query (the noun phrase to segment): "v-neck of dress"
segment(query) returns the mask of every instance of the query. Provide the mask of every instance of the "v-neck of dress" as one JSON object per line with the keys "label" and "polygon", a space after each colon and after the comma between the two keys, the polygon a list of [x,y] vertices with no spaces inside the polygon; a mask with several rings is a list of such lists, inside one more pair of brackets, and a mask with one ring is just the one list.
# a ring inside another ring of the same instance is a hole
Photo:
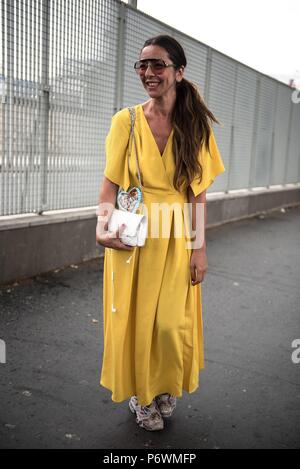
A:
{"label": "v-neck of dress", "polygon": [[153,133],[146,117],[144,113],[144,110],[142,104],[140,104],[140,108],[142,116],[146,123],[148,129],[155,143],[158,153],[159,154],[161,158],[163,158],[173,133],[173,127],[172,129],[167,140],[167,142],[164,149],[162,155],[161,153],[158,146],[153,134]]}

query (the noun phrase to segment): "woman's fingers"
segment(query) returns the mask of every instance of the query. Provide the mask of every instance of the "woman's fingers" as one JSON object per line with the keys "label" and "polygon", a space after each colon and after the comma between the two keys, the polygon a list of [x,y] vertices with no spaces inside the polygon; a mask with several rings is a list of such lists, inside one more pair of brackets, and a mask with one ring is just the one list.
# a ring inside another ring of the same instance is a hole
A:
{"label": "woman's fingers", "polygon": [[116,238],[120,239],[120,237],[124,230],[126,226],[127,225],[123,224],[119,226],[115,233],[116,237]]}
{"label": "woman's fingers", "polygon": [[191,264],[190,267],[191,279],[193,283],[196,279],[197,275],[196,270],[196,266],[193,264]]}
{"label": "woman's fingers", "polygon": [[96,229],[96,240],[97,242],[105,247],[111,248],[119,250],[123,250],[132,251],[134,248],[134,246],[130,246],[123,243],[121,239],[121,235],[126,227],[123,223],[115,232],[107,232],[109,231],[103,232],[102,230],[98,230],[98,226]]}
{"label": "woman's fingers", "polygon": [[204,272],[199,271],[195,265],[191,265],[191,278],[193,286],[198,284],[202,282],[203,281],[204,273]]}
{"label": "woman's fingers", "polygon": [[116,249],[127,250],[133,250],[134,247],[132,246],[127,245],[123,243],[120,237],[127,225],[123,224],[121,226],[120,225],[114,234],[113,232],[113,234],[115,238],[115,243]]}
{"label": "woman's fingers", "polygon": [[193,282],[194,285],[200,282],[197,281],[199,280],[198,277],[198,271],[196,267],[194,267],[194,271]]}

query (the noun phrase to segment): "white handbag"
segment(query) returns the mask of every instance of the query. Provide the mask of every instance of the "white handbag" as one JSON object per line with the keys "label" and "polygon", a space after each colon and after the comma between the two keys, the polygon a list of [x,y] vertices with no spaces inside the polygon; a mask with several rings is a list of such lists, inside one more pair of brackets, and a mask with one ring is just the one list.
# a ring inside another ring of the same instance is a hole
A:
{"label": "white handbag", "polygon": [[[133,187],[126,191],[120,186],[117,197],[117,207],[113,211],[108,222],[108,230],[111,232],[115,232],[122,224],[126,225],[120,236],[122,242],[127,245],[140,247],[145,245],[148,229],[148,219],[146,213],[135,213],[139,207],[144,208],[143,202],[142,185],[139,165],[137,149],[134,134],[135,112],[135,108],[128,108],[130,113],[131,121],[131,128],[130,135],[135,147],[135,151],[137,163],[138,175],[140,187]],[[131,153],[130,151],[129,158]]]}
{"label": "white handbag", "polygon": [[144,246],[147,234],[147,219],[146,215],[133,213],[131,212],[118,209],[114,209],[108,223],[108,231],[115,232],[123,223],[126,225],[124,231],[121,233],[120,238],[123,243],[127,245],[134,246]]}

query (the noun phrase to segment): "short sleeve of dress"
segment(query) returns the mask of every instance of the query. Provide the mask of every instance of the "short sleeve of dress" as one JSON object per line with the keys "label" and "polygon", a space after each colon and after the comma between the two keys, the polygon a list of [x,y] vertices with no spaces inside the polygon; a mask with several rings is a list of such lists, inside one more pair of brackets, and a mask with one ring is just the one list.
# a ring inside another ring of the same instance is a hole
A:
{"label": "short sleeve of dress", "polygon": [[208,188],[213,182],[216,176],[225,171],[225,168],[217,145],[214,134],[212,127],[210,132],[209,142],[210,154],[208,150],[204,144],[203,149],[199,153],[199,160],[201,164],[202,168],[202,179],[199,184],[199,177],[195,177],[189,186],[193,189],[194,196],[197,196]]}
{"label": "short sleeve of dress", "polygon": [[105,143],[106,163],[104,172],[104,176],[114,183],[126,190],[129,188],[130,182],[128,164],[128,147],[130,132],[130,115],[128,109],[124,108],[116,113],[112,118],[110,130],[106,137]]}

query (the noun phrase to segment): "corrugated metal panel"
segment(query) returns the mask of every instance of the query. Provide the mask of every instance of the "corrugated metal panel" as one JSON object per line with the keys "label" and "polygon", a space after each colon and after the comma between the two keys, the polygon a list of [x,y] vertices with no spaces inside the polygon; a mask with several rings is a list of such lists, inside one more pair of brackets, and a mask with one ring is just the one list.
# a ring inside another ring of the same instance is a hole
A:
{"label": "corrugated metal panel", "polygon": [[285,86],[278,84],[277,101],[277,106],[275,119],[273,161],[270,184],[282,184],[284,180],[286,162],[289,121],[290,111],[292,105],[291,96],[291,90]]}
{"label": "corrugated metal panel", "polygon": [[251,186],[253,187],[267,186],[269,182],[269,174],[271,166],[272,144],[272,136],[275,112],[276,94],[276,85],[274,81],[266,77],[262,76],[260,82],[260,96],[256,119],[257,119],[257,136],[254,154],[253,168]]}
{"label": "corrugated metal panel", "polygon": [[257,73],[239,64],[237,72],[237,77],[235,91],[235,100],[233,126],[233,148],[230,163],[230,189],[240,189],[247,188],[249,183],[249,174],[251,166],[251,149],[253,134],[253,128],[255,116],[256,77]]}
{"label": "corrugated metal panel", "polygon": [[299,172],[300,150],[300,103],[296,103],[292,102],[292,110],[289,133],[289,139],[287,155],[287,165],[285,179],[285,183],[294,183],[299,181]]}
{"label": "corrugated metal panel", "polygon": [[236,81],[237,67],[236,63],[213,50],[212,56],[211,71],[209,82],[208,106],[222,125],[214,125],[214,131],[226,170],[226,172],[219,176],[213,185],[214,191],[226,190],[228,186],[229,174],[231,170],[232,142],[232,131],[234,112],[234,101]]}

